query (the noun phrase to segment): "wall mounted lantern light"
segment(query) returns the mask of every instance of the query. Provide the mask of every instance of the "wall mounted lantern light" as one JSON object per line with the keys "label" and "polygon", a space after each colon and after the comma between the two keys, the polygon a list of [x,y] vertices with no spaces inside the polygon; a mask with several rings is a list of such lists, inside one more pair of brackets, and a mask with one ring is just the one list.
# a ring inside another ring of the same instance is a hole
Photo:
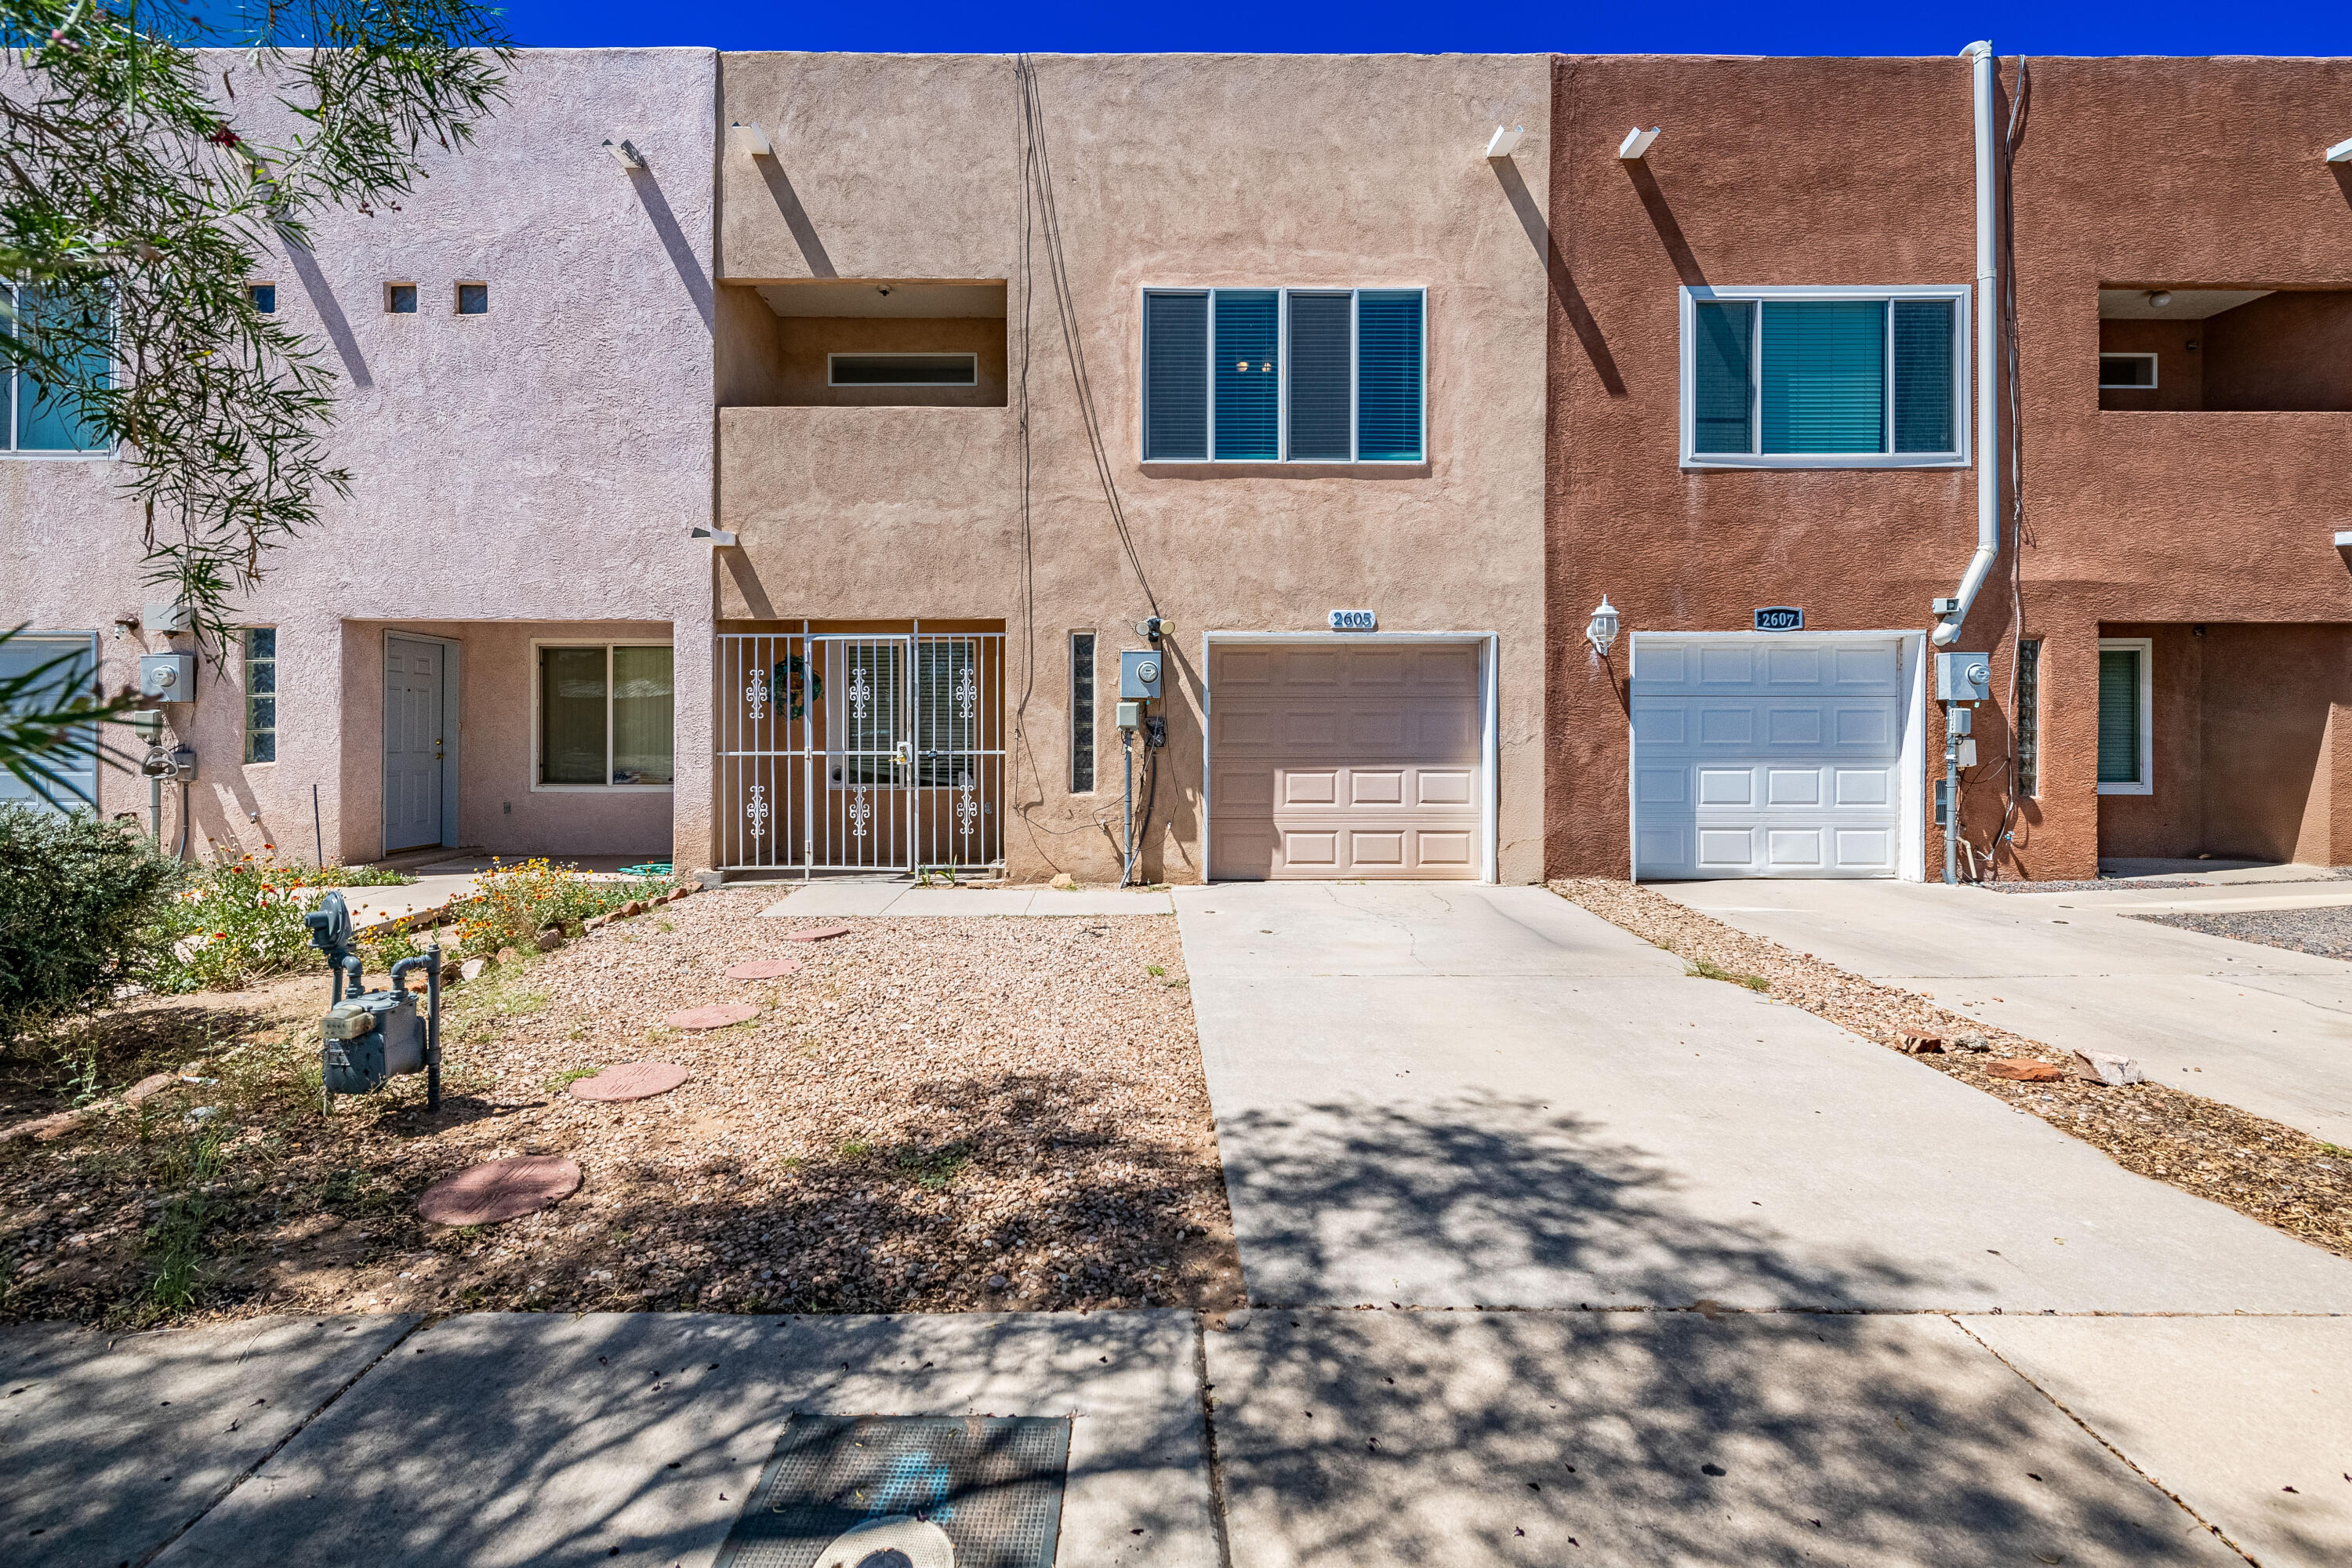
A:
{"label": "wall mounted lantern light", "polygon": [[734,121],[730,127],[733,141],[739,149],[748,155],[755,158],[773,156],[773,147],[762,126],[757,121]]}
{"label": "wall mounted lantern light", "polygon": [[604,149],[624,168],[632,172],[642,170],[645,165],[643,154],[627,140],[608,138],[604,143]]}
{"label": "wall mounted lantern light", "polygon": [[1508,128],[1498,125],[1495,130],[1484,154],[1489,160],[1508,157],[1514,153],[1525,135],[1525,127]]}
{"label": "wall mounted lantern light", "polygon": [[2348,139],[2328,148],[2326,154],[2326,160],[2332,163],[2352,163],[2352,139]]}
{"label": "wall mounted lantern light", "polygon": [[1620,625],[1620,614],[1604,595],[1601,602],[1592,612],[1587,626],[1587,640],[1601,657],[1606,658],[1618,635]]}

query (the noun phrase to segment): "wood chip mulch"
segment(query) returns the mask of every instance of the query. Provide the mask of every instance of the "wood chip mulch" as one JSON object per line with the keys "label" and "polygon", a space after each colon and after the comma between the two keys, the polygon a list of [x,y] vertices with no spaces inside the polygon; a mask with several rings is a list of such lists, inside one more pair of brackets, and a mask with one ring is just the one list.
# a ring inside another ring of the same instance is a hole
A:
{"label": "wood chip mulch", "polygon": [[1558,894],[1697,967],[1713,966],[1730,979],[1760,978],[1771,996],[1900,1052],[1906,1029],[1952,1042],[1974,1036],[1982,1047],[1911,1056],[1911,1059],[1984,1091],[2102,1150],[2124,1168],[2218,1203],[2342,1257],[2352,1257],[2352,1152],[2232,1107],[2152,1082],[2111,1089],[2068,1076],[2048,1082],[2011,1082],[1986,1070],[1995,1060],[2026,1058],[2067,1066],[2069,1053],[1950,1011],[1916,994],[1874,983],[1812,957],[1736,930],[1643,887],[1609,879],[1572,879],[1549,884]]}
{"label": "wood chip mulch", "polygon": [[[55,1141],[0,1141],[0,1318],[142,1321],[161,1218],[201,1191],[205,1215],[201,1300],[180,1319],[296,1310],[667,1310],[875,1312],[1237,1305],[1241,1284],[1177,927],[1172,917],[864,919],[820,943],[792,940],[818,922],[759,917],[776,891],[709,891],[602,928],[549,954],[530,954],[446,993],[444,1105],[428,1115],[420,1075],[320,1115],[299,1076],[315,1056],[327,980],[298,994],[273,1037],[220,1040],[214,1085],[186,1085],[135,1109],[117,1100]],[[581,1190],[547,1210],[478,1231],[434,1226],[414,1213],[425,1188],[480,1161],[530,1154],[569,1156],[585,1173]],[[691,1077],[658,1099],[598,1105],[563,1091],[572,1079],[644,1058],[681,1064]],[[758,1005],[757,1017],[728,1028],[685,1034],[662,1022],[681,1006],[734,1000]],[[192,1184],[184,1150],[209,1129],[222,1140],[218,1174]],[[729,965],[789,956],[799,972],[751,983],[725,977]]]}

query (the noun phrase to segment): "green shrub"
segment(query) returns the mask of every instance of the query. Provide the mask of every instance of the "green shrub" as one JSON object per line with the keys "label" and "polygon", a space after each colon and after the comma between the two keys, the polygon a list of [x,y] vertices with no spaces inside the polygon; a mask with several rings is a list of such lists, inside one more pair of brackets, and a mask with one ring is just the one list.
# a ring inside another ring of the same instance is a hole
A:
{"label": "green shrub", "polygon": [[233,989],[249,981],[300,968],[310,943],[301,916],[319,900],[313,868],[247,857],[236,861],[192,868],[178,894],[166,906],[159,929],[160,947],[151,984],[167,993]]}
{"label": "green shrub", "polygon": [[179,879],[179,867],[154,852],[143,837],[87,812],[60,816],[14,804],[0,805],[0,1042],[37,1023],[104,1005],[117,985],[148,978],[158,956],[156,927]]}

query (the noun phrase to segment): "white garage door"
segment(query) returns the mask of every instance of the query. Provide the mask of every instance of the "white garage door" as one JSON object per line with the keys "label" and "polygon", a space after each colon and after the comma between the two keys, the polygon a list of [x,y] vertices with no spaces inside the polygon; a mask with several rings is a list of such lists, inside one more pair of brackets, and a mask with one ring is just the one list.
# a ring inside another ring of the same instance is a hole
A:
{"label": "white garage door", "polygon": [[1632,690],[1636,874],[1644,879],[1895,876],[1904,838],[1901,753],[1905,701],[1898,639],[1709,638],[1683,640],[1637,637]]}
{"label": "white garage door", "polygon": [[1216,879],[1475,879],[1483,874],[1483,780],[1479,648],[1476,645],[1402,643],[1387,646],[1333,643],[1213,646],[1209,670],[1212,774],[1210,875]]}

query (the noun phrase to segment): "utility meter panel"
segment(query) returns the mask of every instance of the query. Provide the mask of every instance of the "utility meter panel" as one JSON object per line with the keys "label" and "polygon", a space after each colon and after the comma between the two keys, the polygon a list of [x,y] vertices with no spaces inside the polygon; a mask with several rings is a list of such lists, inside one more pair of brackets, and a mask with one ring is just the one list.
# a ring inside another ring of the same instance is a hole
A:
{"label": "utility meter panel", "polygon": [[1987,653],[1939,652],[1937,656],[1937,700],[1950,702],[1977,702],[1990,700],[1991,659]]}
{"label": "utility meter panel", "polygon": [[140,691],[142,696],[170,701],[194,701],[194,655],[169,653],[142,655],[140,661]]}
{"label": "utility meter panel", "polygon": [[1121,652],[1121,683],[1119,695],[1122,700],[1157,700],[1160,697],[1162,681],[1162,656],[1157,649]]}

